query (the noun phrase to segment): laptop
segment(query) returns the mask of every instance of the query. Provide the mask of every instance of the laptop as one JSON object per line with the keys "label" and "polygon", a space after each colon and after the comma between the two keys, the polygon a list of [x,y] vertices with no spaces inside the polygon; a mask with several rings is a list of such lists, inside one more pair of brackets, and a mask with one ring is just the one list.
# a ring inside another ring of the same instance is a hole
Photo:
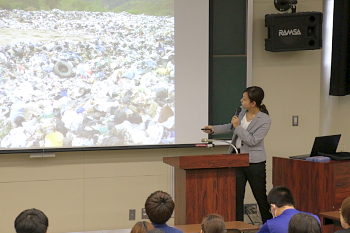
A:
{"label": "laptop", "polygon": [[317,156],[321,156],[321,154],[332,154],[336,153],[337,148],[340,140],[341,134],[336,135],[324,136],[319,137],[315,137],[314,143],[312,149],[311,154],[303,155],[291,156],[288,158],[296,159],[300,159],[304,160],[309,157]]}

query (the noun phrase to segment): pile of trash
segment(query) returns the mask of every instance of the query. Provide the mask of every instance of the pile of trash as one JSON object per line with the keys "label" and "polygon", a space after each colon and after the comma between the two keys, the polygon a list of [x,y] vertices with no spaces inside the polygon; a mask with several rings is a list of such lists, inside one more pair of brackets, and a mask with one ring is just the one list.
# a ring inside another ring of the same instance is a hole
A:
{"label": "pile of trash", "polygon": [[[46,40],[33,42],[26,38],[22,42],[13,44],[10,40],[7,45],[0,47],[0,148],[76,147],[93,146],[116,146],[170,144],[175,143],[175,135],[174,30],[174,19],[170,17],[161,17],[129,14],[124,12],[119,14],[108,12],[66,12],[55,9],[51,11],[42,11],[0,10],[0,32],[4,29],[21,29],[24,34],[34,30],[56,31],[66,35],[65,39],[46,38]],[[73,39],[69,36],[81,36],[82,40]]]}

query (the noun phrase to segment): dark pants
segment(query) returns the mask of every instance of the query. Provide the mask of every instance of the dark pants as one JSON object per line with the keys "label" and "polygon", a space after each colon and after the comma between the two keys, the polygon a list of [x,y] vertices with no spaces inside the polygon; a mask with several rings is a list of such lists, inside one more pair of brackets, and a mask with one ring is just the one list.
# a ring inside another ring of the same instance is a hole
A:
{"label": "dark pants", "polygon": [[236,168],[236,221],[243,221],[244,211],[244,202],[245,190],[246,182],[248,181],[251,187],[254,196],[258,204],[262,219],[263,223],[264,223],[273,216],[269,212],[269,205],[267,201],[266,188],[266,161],[259,163],[250,163],[249,167],[244,167]]}

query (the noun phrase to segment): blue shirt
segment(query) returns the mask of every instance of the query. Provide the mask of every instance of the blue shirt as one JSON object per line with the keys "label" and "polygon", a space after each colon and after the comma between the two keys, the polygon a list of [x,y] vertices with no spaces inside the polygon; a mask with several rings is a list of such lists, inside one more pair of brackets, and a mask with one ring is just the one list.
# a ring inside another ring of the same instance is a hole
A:
{"label": "blue shirt", "polygon": [[[302,212],[294,209],[285,209],[282,214],[272,219],[266,221],[266,223],[262,226],[258,232],[259,233],[288,233],[288,227],[290,219],[296,214]],[[309,214],[317,219],[320,224],[320,222],[319,217],[310,213],[303,212],[301,213],[304,213]]]}
{"label": "blue shirt", "polygon": [[167,225],[166,223],[162,224],[158,224],[152,223],[154,227],[162,230],[166,233],[183,233],[182,231],[173,227]]}

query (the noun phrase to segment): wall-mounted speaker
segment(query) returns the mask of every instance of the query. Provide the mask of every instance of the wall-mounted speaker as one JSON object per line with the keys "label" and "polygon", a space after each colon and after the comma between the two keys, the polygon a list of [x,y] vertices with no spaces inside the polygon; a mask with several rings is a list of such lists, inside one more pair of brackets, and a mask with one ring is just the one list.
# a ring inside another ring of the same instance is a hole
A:
{"label": "wall-mounted speaker", "polygon": [[299,12],[297,13],[271,14],[265,15],[265,27],[268,27],[268,37],[265,41],[265,50],[274,52],[285,51],[307,50],[311,50],[318,49],[322,48],[322,30],[323,14],[320,12]]}

